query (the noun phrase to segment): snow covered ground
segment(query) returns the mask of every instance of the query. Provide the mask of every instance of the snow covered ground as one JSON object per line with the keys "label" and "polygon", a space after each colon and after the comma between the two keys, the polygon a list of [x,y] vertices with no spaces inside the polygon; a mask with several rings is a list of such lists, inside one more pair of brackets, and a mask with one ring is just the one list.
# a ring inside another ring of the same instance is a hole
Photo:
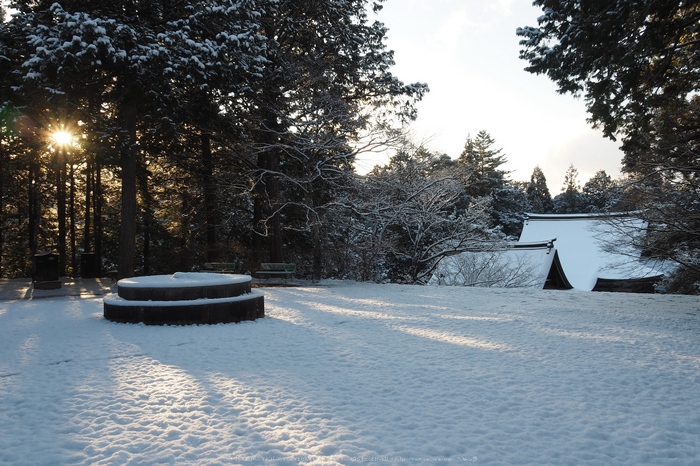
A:
{"label": "snow covered ground", "polygon": [[102,318],[101,297],[64,297],[0,302],[0,464],[356,464],[474,463],[487,464],[700,464],[700,302],[697,297],[550,291],[330,283],[320,287],[264,289],[267,317],[253,322],[210,326],[164,327],[111,323]]}

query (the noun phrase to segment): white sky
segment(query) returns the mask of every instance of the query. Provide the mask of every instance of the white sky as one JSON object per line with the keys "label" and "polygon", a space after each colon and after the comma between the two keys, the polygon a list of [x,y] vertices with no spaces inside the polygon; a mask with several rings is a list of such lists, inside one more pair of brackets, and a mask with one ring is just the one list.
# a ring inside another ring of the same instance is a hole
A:
{"label": "white sky", "polygon": [[[542,168],[553,196],[560,193],[566,169],[572,163],[578,170],[581,186],[599,170],[603,169],[614,178],[619,176],[622,156],[618,143],[604,138],[599,130],[593,130],[586,121],[585,102],[570,95],[559,95],[554,84],[544,75],[537,76],[524,71],[527,62],[519,59],[519,37],[515,35],[516,27],[535,26],[542,11],[531,5],[531,0],[387,0],[378,18],[389,29],[387,44],[395,53],[394,75],[406,83],[426,82],[431,90],[418,106],[419,116],[413,128],[417,142],[430,139],[426,146],[456,159],[461,152],[468,135],[474,136],[483,128],[496,140],[494,148],[502,148],[508,162],[504,167],[514,180],[528,180],[536,164]],[[381,160],[358,160],[358,171],[368,170],[375,163],[386,163]]]}

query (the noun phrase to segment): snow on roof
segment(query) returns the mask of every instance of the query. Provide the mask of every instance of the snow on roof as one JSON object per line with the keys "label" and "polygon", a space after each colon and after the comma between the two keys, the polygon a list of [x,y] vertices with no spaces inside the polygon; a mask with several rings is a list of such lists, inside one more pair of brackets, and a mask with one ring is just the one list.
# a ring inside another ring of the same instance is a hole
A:
{"label": "snow on roof", "polygon": [[530,243],[516,243],[507,248],[491,251],[470,251],[446,257],[439,263],[429,284],[435,285],[481,286],[486,287],[511,288],[526,288],[543,289],[555,256],[551,241]]}
{"label": "snow on roof", "polygon": [[541,241],[548,238],[556,239],[555,244],[564,274],[575,289],[589,291],[595,287],[598,278],[613,279],[629,279],[642,278],[660,275],[660,272],[649,266],[639,259],[639,253],[633,250],[624,238],[645,233],[646,224],[643,220],[626,215],[576,214],[559,215],[555,214],[528,214],[520,238],[520,242]]}

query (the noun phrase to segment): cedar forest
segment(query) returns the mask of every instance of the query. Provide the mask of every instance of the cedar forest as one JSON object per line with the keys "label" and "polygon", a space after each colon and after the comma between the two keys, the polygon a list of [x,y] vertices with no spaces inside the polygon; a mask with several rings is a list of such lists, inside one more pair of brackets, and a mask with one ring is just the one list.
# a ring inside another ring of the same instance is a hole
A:
{"label": "cedar forest", "polygon": [[[385,25],[369,20],[370,9],[380,9],[382,0],[215,0],[199,2],[118,1],[114,2],[15,0],[0,8],[4,20],[0,25],[0,278],[31,277],[35,253],[56,252],[62,275],[79,276],[82,253],[95,253],[98,277],[113,269],[120,278],[200,269],[205,262],[234,262],[238,273],[251,273],[263,262],[294,262],[301,277],[425,283],[439,260],[446,255],[518,239],[525,213],[635,212],[650,223],[640,250],[678,265],[666,286],[669,291],[697,293],[700,280],[699,118],[700,8],[695,2],[636,0],[622,2],[534,0],[545,11],[537,27],[520,27],[521,56],[529,72],[547,75],[564,92],[584,97],[592,124],[623,143],[625,177],[613,180],[602,170],[581,186],[575,167],[569,166],[562,191],[552,198],[541,170],[535,166],[530,182],[515,182],[502,167],[507,157],[486,130],[467,137],[462,154],[439,154],[410,142],[403,128],[416,116],[415,104],[429,91],[426,83],[405,84],[392,74],[393,53],[385,48]],[[361,176],[352,168],[355,157],[365,151],[392,151],[389,163]]]}

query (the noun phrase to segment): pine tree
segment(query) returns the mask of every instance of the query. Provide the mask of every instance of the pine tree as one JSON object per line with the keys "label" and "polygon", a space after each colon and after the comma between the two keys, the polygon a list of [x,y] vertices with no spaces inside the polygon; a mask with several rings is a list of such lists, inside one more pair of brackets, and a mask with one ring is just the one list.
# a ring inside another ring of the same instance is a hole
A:
{"label": "pine tree", "polygon": [[571,164],[566,172],[561,194],[555,197],[553,201],[555,213],[561,214],[578,213],[582,213],[584,210],[583,202],[580,185],[578,181],[578,170]]}
{"label": "pine tree", "polygon": [[[217,129],[212,122],[220,118],[222,108],[231,109],[228,99],[242,88],[248,77],[260,72],[255,68],[262,59],[258,54],[263,37],[256,34],[255,13],[253,2],[235,2],[223,0],[194,5],[184,4],[173,5],[156,2],[135,2],[125,9],[120,3],[98,4],[91,2],[71,1],[61,4],[14,2],[21,13],[12,22],[27,40],[22,95],[43,97],[61,114],[69,114],[85,123],[84,131],[102,131],[106,149],[119,152],[118,163],[122,184],[119,259],[119,277],[131,276],[136,266],[136,222],[140,214],[137,203],[137,178],[153,155],[148,153],[156,139],[166,134],[187,133],[186,126],[196,126],[200,134],[204,162],[198,166],[210,168],[205,172],[207,223],[212,223],[211,164],[207,163],[209,132]],[[147,198],[150,193],[142,188],[142,195]],[[143,246],[148,249],[147,235]]]}
{"label": "pine tree", "polygon": [[523,183],[508,181],[501,187],[493,191],[491,195],[490,212],[492,218],[495,225],[499,226],[504,234],[509,237],[517,239],[521,234],[526,212],[532,211],[525,188]]}
{"label": "pine tree", "polygon": [[674,0],[639,0],[623,2],[581,2],[577,0],[535,0],[534,5],[542,7],[545,13],[537,19],[539,26],[518,28],[517,34],[523,38],[520,56],[531,64],[526,70],[538,74],[544,73],[558,85],[560,93],[584,94],[592,122],[601,125],[605,134],[611,137],[620,132],[628,134],[636,128],[644,129],[651,116],[665,109],[688,104],[688,97],[697,91],[697,84],[700,79],[700,44],[697,40],[700,5],[696,2],[681,2]]}
{"label": "pine tree", "polygon": [[[262,72],[264,37],[258,33],[257,19],[259,15],[256,2],[249,0],[235,2],[223,0],[191,5],[180,18],[169,26],[165,41],[179,59],[173,65],[169,75],[173,84],[172,94],[177,95],[174,108],[165,124],[181,135],[185,159],[179,162],[188,166],[198,176],[193,179],[201,187],[206,237],[206,260],[210,262],[219,260],[221,238],[224,233],[221,225],[222,213],[219,208],[231,194],[221,195],[217,175],[237,162],[220,147],[235,145],[242,137],[242,122],[247,111],[241,100],[250,99],[254,77]],[[191,152],[198,154],[193,158]]]}
{"label": "pine tree", "polygon": [[[0,204],[0,223],[21,225],[11,234],[0,234],[0,243],[28,244],[31,250],[56,247],[56,224],[66,235],[67,257],[93,246],[101,260],[97,267],[118,268],[118,275],[193,268],[224,253],[224,242],[239,251],[253,248],[253,241],[243,235],[245,222],[256,224],[260,234],[269,236],[270,259],[281,260],[283,245],[307,251],[313,243],[314,263],[321,264],[325,215],[353,177],[354,140],[371,125],[416,117],[414,104],[428,89],[422,84],[404,85],[391,74],[392,52],[386,49],[384,25],[370,21],[367,11],[381,6],[369,1],[215,0],[173,3],[143,1],[98,3],[79,0],[60,2],[17,0],[11,4],[19,13],[0,30],[0,76],[0,97],[33,123],[32,135],[12,141],[4,137],[1,148],[12,150],[11,159],[18,162],[20,176],[9,184],[7,157],[0,157],[0,191],[17,198],[17,202]],[[66,122],[69,114],[82,141],[78,164],[63,172],[43,135]],[[65,215],[56,216],[56,187],[59,176],[67,183]],[[173,250],[183,252],[175,257],[157,257]],[[26,217],[8,219],[9,212],[20,212]],[[282,231],[292,232],[283,242]]]}
{"label": "pine tree", "polygon": [[[421,98],[428,88],[422,84],[404,85],[388,71],[393,62],[393,52],[386,50],[385,39],[386,30],[381,23],[369,21],[367,10],[370,2],[366,0],[335,1],[317,0],[306,2],[268,0],[260,21],[262,34],[268,37],[265,67],[256,83],[249,137],[253,142],[257,166],[254,217],[257,251],[262,249],[261,239],[267,236],[270,261],[283,261],[282,240],[283,218],[290,205],[302,206],[308,197],[294,195],[318,182],[324,183],[343,173],[349,173],[354,152],[347,145],[348,140],[354,139],[376,116],[388,111],[405,118],[415,117],[414,101]],[[376,1],[372,6],[376,10],[382,7]]]}
{"label": "pine tree", "polygon": [[584,96],[592,124],[602,128],[604,134],[612,139],[622,137],[623,169],[635,179],[635,183],[651,178],[656,186],[652,189],[631,189],[635,194],[635,205],[644,207],[640,214],[652,225],[663,225],[654,236],[657,245],[649,246],[660,257],[665,256],[676,262],[696,280],[700,277],[700,230],[694,206],[700,194],[697,182],[700,172],[700,133],[698,129],[700,106],[698,87],[700,80],[700,42],[698,38],[700,19],[700,5],[697,1],[643,0],[613,2],[566,0],[535,0],[534,4],[543,8],[543,15],[538,18],[538,27],[519,28],[517,32],[522,38],[520,57],[529,61],[528,71],[546,75],[556,83],[560,92]]}
{"label": "pine tree", "polygon": [[533,213],[539,213],[543,214],[552,213],[554,209],[552,198],[548,189],[546,179],[544,174],[539,166],[536,166],[531,176],[530,181],[527,185],[526,190],[527,198],[530,205],[530,208]]}
{"label": "pine tree", "polygon": [[604,170],[600,170],[589,180],[585,183],[582,190],[584,209],[589,212],[605,212],[613,209],[619,198],[618,190],[616,184]]}
{"label": "pine tree", "polygon": [[[136,201],[137,128],[138,108],[146,99],[139,93],[149,89],[155,71],[147,66],[149,44],[143,43],[145,37],[154,36],[145,31],[148,23],[146,11],[129,11],[117,18],[104,18],[99,16],[103,11],[82,10],[88,6],[77,2],[66,2],[66,7],[56,4],[22,2],[18,5],[22,14],[14,17],[12,22],[24,28],[23,34],[26,38],[26,52],[28,60],[24,63],[25,73],[21,91],[23,95],[44,98],[59,115],[70,115],[80,119],[81,95],[87,89],[107,97],[111,115],[119,127],[122,155],[121,160],[122,196],[119,274],[123,277],[134,274]],[[52,122],[50,115],[37,116],[47,128],[67,125],[64,117]],[[139,24],[127,24],[130,14],[139,16]],[[63,221],[61,197],[59,195],[59,226]],[[59,252],[64,248],[59,234]],[[38,105],[32,105],[27,109],[37,111]],[[59,163],[59,181],[62,167]],[[120,101],[119,106],[109,105]]]}
{"label": "pine tree", "polygon": [[504,185],[507,172],[498,168],[506,162],[505,155],[501,154],[502,149],[494,149],[495,140],[483,129],[475,138],[468,136],[464,149],[457,160],[460,174],[467,194],[473,197],[486,196]]}

